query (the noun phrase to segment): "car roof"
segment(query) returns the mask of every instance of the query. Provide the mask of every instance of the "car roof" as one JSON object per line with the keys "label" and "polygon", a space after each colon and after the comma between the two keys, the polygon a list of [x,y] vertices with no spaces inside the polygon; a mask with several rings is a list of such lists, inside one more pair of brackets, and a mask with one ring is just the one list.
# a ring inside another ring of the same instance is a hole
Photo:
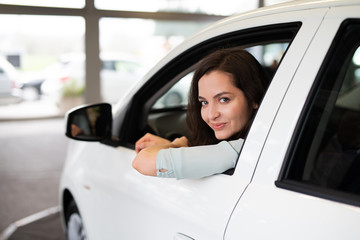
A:
{"label": "car roof", "polygon": [[289,12],[293,11],[310,9],[325,8],[337,6],[355,5],[360,3],[360,0],[295,0],[277,4],[264,7],[249,11],[244,14],[237,14],[232,17],[241,17],[246,18],[247,15],[250,15],[252,17],[261,16],[278,13],[285,12]]}
{"label": "car roof", "polygon": [[197,33],[199,34],[205,31],[223,26],[224,25],[229,24],[233,22],[237,22],[248,19],[281,13],[283,13],[311,9],[328,8],[336,6],[356,5],[360,4],[360,0],[295,0],[287,2],[259,8],[245,12],[233,15],[220,20],[199,32]]}

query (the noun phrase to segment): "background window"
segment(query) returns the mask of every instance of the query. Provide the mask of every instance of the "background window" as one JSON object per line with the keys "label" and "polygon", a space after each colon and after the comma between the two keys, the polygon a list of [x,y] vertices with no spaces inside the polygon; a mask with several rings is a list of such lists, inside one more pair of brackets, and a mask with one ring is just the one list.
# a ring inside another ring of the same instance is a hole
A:
{"label": "background window", "polygon": [[0,4],[22,5],[31,6],[40,6],[55,7],[59,7],[78,8],[83,8],[85,5],[85,0],[60,0],[62,1],[56,0],[0,0]]}
{"label": "background window", "polygon": [[[161,59],[169,51],[178,45],[191,35],[210,24],[210,22],[200,21],[175,21],[155,20],[133,19],[102,18],[100,21],[100,48],[102,61],[107,61],[102,65],[107,67],[101,71],[101,94],[104,101],[114,103],[119,100],[128,89],[143,77],[143,75]],[[115,71],[108,71],[111,64]]]}
{"label": "background window", "polygon": [[0,21],[4,23],[13,23],[11,24],[4,24],[0,29],[0,56],[4,59],[0,63],[7,73],[8,80],[12,82],[12,87],[6,98],[0,98],[0,105],[5,105],[17,102],[24,101],[44,100],[42,107],[50,105],[53,106],[49,110],[57,111],[56,104],[61,107],[61,97],[68,95],[74,95],[82,97],[85,86],[83,80],[80,76],[80,72],[84,72],[84,65],[80,63],[84,58],[84,40],[85,26],[83,17],[36,16],[30,15],[0,15]]}
{"label": "background window", "polygon": [[227,0],[219,2],[217,1],[191,0],[154,0],[150,1],[146,0],[121,1],[107,0],[95,0],[95,4],[97,8],[102,9],[113,9],[127,11],[159,12],[172,12],[195,13],[200,13],[222,15],[228,15],[233,14],[236,12],[241,12],[250,10],[258,7],[258,1],[247,1]]}
{"label": "background window", "polygon": [[[137,0],[128,2],[111,0],[0,0],[0,21],[13,23],[3,25],[0,31],[0,56],[11,64],[15,73],[6,79],[3,85],[5,94],[0,95],[0,118],[4,119],[63,116],[68,109],[83,103],[106,101],[113,103],[117,101],[128,88],[134,83],[168,51],[180,43],[186,38],[213,22],[231,14],[250,10],[258,7],[288,1],[286,0],[271,0],[241,1],[227,0],[223,2],[212,2],[201,0],[161,0],[149,1]],[[112,61],[123,62],[124,57],[129,58],[127,62],[136,67],[130,72],[123,67],[117,68],[113,71],[102,69],[100,63],[109,52],[114,53]],[[126,79],[129,81],[112,81],[115,79]]]}

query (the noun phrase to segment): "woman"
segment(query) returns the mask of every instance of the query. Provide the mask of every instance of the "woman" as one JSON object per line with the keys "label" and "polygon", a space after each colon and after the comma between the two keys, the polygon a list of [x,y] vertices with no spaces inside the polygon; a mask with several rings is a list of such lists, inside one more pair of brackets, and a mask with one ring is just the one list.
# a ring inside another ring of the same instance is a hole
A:
{"label": "woman", "polygon": [[136,142],[135,146],[137,154],[133,162],[133,167],[142,174],[161,177],[173,177],[177,179],[188,178],[199,178],[223,172],[229,169],[234,168],[245,137],[253,120],[268,83],[264,70],[254,57],[246,51],[238,48],[217,50],[202,60],[195,71],[190,90],[187,117],[187,123],[191,133],[189,140],[185,137],[179,138],[171,142],[168,140],[151,134],[147,134]]}

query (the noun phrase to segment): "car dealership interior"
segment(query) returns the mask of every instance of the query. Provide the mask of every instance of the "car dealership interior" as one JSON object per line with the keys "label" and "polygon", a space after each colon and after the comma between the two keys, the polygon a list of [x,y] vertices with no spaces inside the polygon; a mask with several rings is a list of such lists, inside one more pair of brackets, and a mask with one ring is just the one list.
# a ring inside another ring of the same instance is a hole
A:
{"label": "car dealership interior", "polygon": [[[127,94],[128,90],[137,85],[144,76],[152,71],[153,67],[179,45],[199,32],[226,17],[290,1],[286,0],[227,0],[217,1],[195,0],[134,0],[130,1],[102,0],[0,0],[0,102],[0,141],[1,145],[0,162],[0,240],[47,239],[66,239],[64,229],[60,217],[59,183],[66,156],[69,139],[65,137],[65,115],[69,110],[84,104],[107,102],[114,106]],[[268,55],[282,51],[288,46],[278,45],[276,49],[271,46],[267,50]],[[266,58],[267,54],[263,60],[263,64],[270,68],[275,61],[273,56]],[[158,103],[162,106],[168,103]]]}

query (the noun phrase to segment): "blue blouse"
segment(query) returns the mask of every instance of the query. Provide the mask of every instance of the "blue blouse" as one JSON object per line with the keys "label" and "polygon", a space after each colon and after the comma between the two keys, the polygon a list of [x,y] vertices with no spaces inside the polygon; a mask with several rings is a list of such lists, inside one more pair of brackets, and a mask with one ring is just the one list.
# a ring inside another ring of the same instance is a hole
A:
{"label": "blue blouse", "polygon": [[[215,145],[210,145],[190,147],[175,148],[163,149],[158,152],[156,160],[157,175],[158,177],[182,179],[189,178],[200,178],[217,174],[222,173],[227,170],[235,167],[238,157],[244,141],[242,138],[234,141],[222,141]],[[161,171],[163,168],[164,172]]]}

